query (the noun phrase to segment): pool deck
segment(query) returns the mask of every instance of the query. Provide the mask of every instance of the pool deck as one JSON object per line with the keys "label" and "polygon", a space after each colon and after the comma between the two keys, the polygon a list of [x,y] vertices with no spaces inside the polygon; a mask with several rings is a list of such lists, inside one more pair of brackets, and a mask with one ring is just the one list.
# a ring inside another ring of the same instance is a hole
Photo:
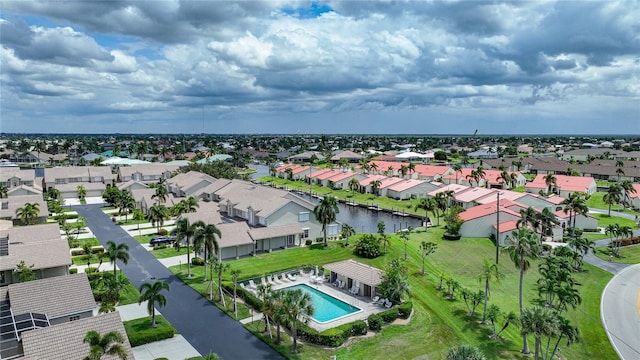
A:
{"label": "pool deck", "polygon": [[351,295],[345,290],[340,289],[327,282],[319,283],[311,283],[309,275],[298,275],[295,281],[285,280],[281,280],[278,282],[272,282],[274,291],[275,290],[301,284],[305,284],[327,294],[339,299],[348,304],[352,305],[361,309],[361,311],[347,315],[338,319],[324,323],[320,323],[310,318],[308,325],[312,328],[318,331],[322,331],[358,320],[366,320],[369,315],[386,310],[384,306],[377,305],[372,303],[372,299],[368,297],[356,296]]}

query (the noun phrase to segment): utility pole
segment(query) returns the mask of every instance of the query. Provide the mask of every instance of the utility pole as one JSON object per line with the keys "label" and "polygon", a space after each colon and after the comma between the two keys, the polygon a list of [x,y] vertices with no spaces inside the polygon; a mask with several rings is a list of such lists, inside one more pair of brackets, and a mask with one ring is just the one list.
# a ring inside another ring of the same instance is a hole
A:
{"label": "utility pole", "polygon": [[496,217],[496,236],[495,240],[496,250],[496,266],[499,262],[499,246],[500,226],[499,216],[500,208],[500,193],[498,190],[497,194]]}

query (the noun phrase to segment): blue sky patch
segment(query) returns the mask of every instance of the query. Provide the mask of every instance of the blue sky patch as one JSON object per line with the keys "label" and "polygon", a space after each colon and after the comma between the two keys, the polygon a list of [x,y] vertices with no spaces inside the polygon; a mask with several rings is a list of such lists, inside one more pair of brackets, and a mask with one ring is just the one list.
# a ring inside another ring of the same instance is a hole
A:
{"label": "blue sky patch", "polygon": [[324,4],[320,4],[313,2],[308,8],[304,8],[288,9],[286,8],[281,10],[286,14],[291,15],[303,19],[309,19],[316,18],[323,14],[328,12],[332,12],[334,10],[328,5]]}

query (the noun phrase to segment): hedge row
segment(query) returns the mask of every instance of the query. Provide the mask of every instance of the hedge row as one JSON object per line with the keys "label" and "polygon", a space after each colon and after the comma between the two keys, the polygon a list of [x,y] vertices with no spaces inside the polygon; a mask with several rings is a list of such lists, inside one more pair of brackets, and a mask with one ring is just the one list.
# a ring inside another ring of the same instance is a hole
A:
{"label": "hedge row", "polygon": [[[91,252],[94,254],[103,253],[104,251],[104,247],[101,245],[97,246],[95,246],[91,247]],[[77,256],[84,255],[85,253],[83,249],[74,249],[72,250],[71,251],[71,256]]]}
{"label": "hedge row", "polygon": [[367,325],[362,319],[354,322],[346,324],[320,332],[302,323],[298,323],[298,336],[303,340],[314,344],[326,346],[335,347],[342,345],[349,336],[364,335],[367,333]]}
{"label": "hedge row", "polygon": [[632,237],[619,240],[614,240],[614,242],[617,242],[621,244],[621,246],[628,246],[638,244],[640,244],[640,236],[636,236]]}
{"label": "hedge row", "polygon": [[379,313],[370,315],[367,320],[370,330],[377,331],[381,330],[383,322],[386,323],[390,323],[394,321],[398,318],[406,319],[410,316],[412,309],[412,302],[405,302],[405,303],[387,310],[383,311]]}
{"label": "hedge row", "polygon": [[175,328],[169,325],[170,326],[159,326],[155,328],[150,327],[142,331],[136,331],[131,333],[127,333],[131,346],[134,347],[158,341],[166,339],[172,338],[176,332]]}

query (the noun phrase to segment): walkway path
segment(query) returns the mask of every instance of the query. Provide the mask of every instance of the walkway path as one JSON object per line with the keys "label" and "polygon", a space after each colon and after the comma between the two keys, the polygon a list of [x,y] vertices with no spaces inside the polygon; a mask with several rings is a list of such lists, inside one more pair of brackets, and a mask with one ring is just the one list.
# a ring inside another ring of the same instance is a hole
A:
{"label": "walkway path", "polygon": [[162,308],[162,313],[193,346],[200,354],[216,353],[223,359],[282,359],[281,355],[249,332],[237,321],[233,320],[172,274],[160,262],[125,231],[111,221],[108,215],[102,212],[99,205],[82,205],[73,207],[82,215],[87,218],[88,225],[103,245],[110,240],[117,244],[124,243],[130,247],[130,257],[128,265],[117,264],[135,287],[139,287],[143,282],[151,282],[157,280],[162,280],[170,284],[171,290],[165,294],[167,298],[167,306]]}

